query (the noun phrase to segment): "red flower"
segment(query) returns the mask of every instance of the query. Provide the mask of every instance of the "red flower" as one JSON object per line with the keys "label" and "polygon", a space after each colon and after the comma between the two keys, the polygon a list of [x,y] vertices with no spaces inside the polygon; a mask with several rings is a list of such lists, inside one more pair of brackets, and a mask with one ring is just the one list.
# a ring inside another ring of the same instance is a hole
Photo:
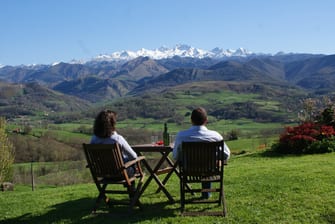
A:
{"label": "red flower", "polygon": [[312,142],[317,140],[316,139],[310,136],[306,135],[296,135],[294,136],[290,139],[294,141],[299,140],[303,140],[308,142]]}
{"label": "red flower", "polygon": [[322,125],[320,129],[320,134],[321,136],[330,137],[335,135],[335,131],[333,127],[331,126]]}

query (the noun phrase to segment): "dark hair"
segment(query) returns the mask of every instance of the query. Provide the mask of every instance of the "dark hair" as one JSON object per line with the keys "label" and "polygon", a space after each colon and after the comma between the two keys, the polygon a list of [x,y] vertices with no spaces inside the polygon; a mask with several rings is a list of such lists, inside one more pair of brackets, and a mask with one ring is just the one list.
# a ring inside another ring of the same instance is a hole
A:
{"label": "dark hair", "polygon": [[94,124],[93,131],[95,136],[102,138],[106,138],[110,137],[115,130],[116,120],[116,112],[109,110],[104,110],[99,113],[95,119]]}
{"label": "dark hair", "polygon": [[205,109],[201,107],[200,107],[198,108],[197,108],[192,111],[191,118],[193,124],[196,125],[204,125],[207,121],[207,113]]}

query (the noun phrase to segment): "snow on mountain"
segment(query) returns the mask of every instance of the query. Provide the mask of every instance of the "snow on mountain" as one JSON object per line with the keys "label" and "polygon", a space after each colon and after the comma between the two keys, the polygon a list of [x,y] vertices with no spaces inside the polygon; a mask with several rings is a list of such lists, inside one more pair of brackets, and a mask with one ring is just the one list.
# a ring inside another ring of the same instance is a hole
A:
{"label": "snow on mountain", "polygon": [[141,56],[145,57],[149,57],[153,59],[160,59],[171,58],[175,56],[185,57],[202,58],[208,57],[213,58],[220,58],[237,56],[240,57],[245,57],[250,55],[254,53],[242,48],[235,50],[228,49],[226,50],[217,47],[210,51],[192,47],[184,44],[180,44],[172,48],[162,47],[152,50],[145,49],[143,48],[137,51],[123,51],[115,52],[111,54],[102,54],[94,58],[92,61],[115,61],[122,60],[127,61]]}
{"label": "snow on mountain", "polygon": [[[146,49],[142,48],[136,51],[126,50],[122,51],[114,52],[110,54],[101,54],[92,59],[87,60],[83,59],[79,60],[75,59],[65,63],[74,64],[97,63],[106,61],[110,61],[119,62],[132,60],[140,56],[145,57],[149,57],[153,59],[162,59],[171,58],[175,56],[184,57],[201,58],[199,59],[208,57],[217,59],[229,57],[246,57],[255,53],[253,53],[243,48],[239,48],[235,50],[227,49],[226,50],[217,47],[211,50],[206,50],[198,48],[193,47],[185,44],[179,44],[171,48],[163,46],[159,48],[151,50]],[[35,64],[33,65],[20,65],[24,67],[37,68],[45,65]],[[55,66],[62,62],[58,60],[57,62],[51,63],[50,66]],[[0,69],[6,66],[1,64],[0,64]]]}

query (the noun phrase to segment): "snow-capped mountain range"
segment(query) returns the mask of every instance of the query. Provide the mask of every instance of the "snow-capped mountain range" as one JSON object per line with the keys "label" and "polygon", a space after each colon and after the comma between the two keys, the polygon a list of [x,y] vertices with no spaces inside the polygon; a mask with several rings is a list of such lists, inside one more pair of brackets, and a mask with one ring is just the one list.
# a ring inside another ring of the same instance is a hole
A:
{"label": "snow-capped mountain range", "polygon": [[183,44],[179,44],[172,48],[162,47],[152,50],[145,49],[143,48],[137,51],[125,51],[127,50],[111,53],[113,54],[102,54],[92,59],[92,61],[110,61],[123,60],[127,61],[141,56],[145,57],[149,57],[153,59],[160,59],[171,58],[175,56],[185,57],[202,58],[208,57],[212,58],[216,58],[233,57],[233,56],[240,57],[245,57],[250,55],[254,53],[242,48],[235,50],[228,49],[226,50],[217,47],[209,51],[197,48],[187,45]]}
{"label": "snow-capped mountain range", "polygon": [[[256,54],[252,52],[243,48],[239,48],[235,50],[229,49],[224,50],[224,49],[217,47],[211,50],[206,50],[198,48],[193,47],[185,44],[177,44],[174,48],[162,47],[156,49],[150,50],[143,48],[139,50],[135,51],[130,50],[126,50],[114,52],[110,54],[101,54],[91,59],[86,60],[84,59],[75,59],[71,61],[65,63],[74,64],[97,63],[107,61],[127,61],[132,60],[138,57],[148,57],[155,60],[171,58],[175,56],[197,58],[201,59],[206,57],[218,59],[230,57],[245,57]],[[37,67],[42,65],[34,64],[29,65],[20,65],[26,67]],[[49,65],[54,66],[62,62],[55,62]],[[0,64],[0,68],[5,67],[5,65]]]}

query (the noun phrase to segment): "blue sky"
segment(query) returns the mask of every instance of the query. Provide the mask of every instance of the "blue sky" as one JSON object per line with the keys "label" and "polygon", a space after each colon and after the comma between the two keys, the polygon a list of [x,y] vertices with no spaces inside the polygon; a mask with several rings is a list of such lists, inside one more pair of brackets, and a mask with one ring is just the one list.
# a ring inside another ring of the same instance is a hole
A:
{"label": "blue sky", "polygon": [[335,0],[330,0],[0,0],[0,64],[5,65],[36,64],[48,64],[61,61],[67,62],[73,59],[89,59],[101,54],[107,54],[123,50],[155,49],[162,46],[173,47],[177,44],[187,44],[194,47],[209,50],[218,47],[225,49],[235,49],[242,47],[256,53],[275,53],[280,52],[335,54]]}

